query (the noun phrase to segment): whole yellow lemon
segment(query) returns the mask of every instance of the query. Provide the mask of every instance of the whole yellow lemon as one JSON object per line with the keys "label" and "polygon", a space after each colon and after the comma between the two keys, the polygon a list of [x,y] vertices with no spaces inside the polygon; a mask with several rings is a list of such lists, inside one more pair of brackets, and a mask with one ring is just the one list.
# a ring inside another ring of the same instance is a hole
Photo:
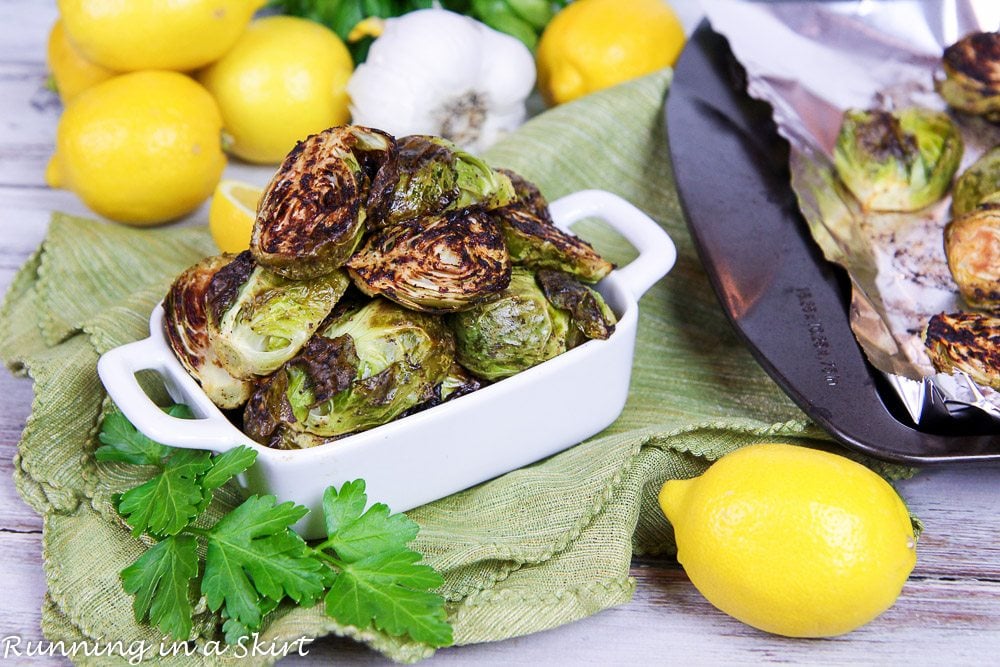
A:
{"label": "whole yellow lemon", "polygon": [[760,444],[740,449],[716,461],[700,478],[668,481],[659,494],[661,508],[674,527],[679,559],[695,587],[717,608],[756,628],[776,634],[795,637],[826,637],[846,633],[874,619],[894,603],[916,562],[915,536],[908,512],[895,490],[883,479],[864,466],[831,453],[785,444]]}
{"label": "whole yellow lemon", "polygon": [[58,0],[59,11],[71,40],[86,58],[112,70],[127,71],[151,69],[192,70],[216,60],[233,45],[246,26],[255,10],[264,4],[263,0]]}
{"label": "whole yellow lemon", "polygon": [[192,211],[211,194],[223,171],[226,160],[221,148],[221,115],[211,95],[193,79],[180,73],[150,70],[125,74],[98,84],[84,91],[69,104],[61,117],[57,128],[56,151],[47,168],[46,179],[52,187],[64,187],[75,192],[92,210],[108,218],[135,225],[151,225],[171,220]]}
{"label": "whole yellow lemon", "polygon": [[663,0],[575,0],[559,12],[546,27],[539,41],[536,56],[539,90],[548,104],[559,104],[655,71],[674,64],[685,43],[683,26],[670,6]]}
{"label": "whole yellow lemon", "polygon": [[346,122],[349,118],[348,101],[345,88],[354,67],[348,49],[334,32],[312,21],[288,16],[271,16],[254,21],[226,55],[200,73],[198,77],[219,102],[229,140],[226,149],[242,159],[257,163],[279,163],[297,142],[309,135]]}
{"label": "whole yellow lemon", "polygon": [[81,54],[68,38],[61,20],[57,20],[52,27],[47,45],[47,54],[48,64],[60,97],[65,104],[85,89],[116,75],[117,73],[89,60]]}

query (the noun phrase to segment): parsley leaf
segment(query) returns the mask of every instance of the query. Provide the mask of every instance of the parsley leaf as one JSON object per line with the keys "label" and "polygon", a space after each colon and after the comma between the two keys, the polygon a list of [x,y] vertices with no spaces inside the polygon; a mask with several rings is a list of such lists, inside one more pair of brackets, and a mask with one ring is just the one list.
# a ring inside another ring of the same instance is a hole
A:
{"label": "parsley leaf", "polygon": [[167,538],[151,547],[134,563],[120,573],[124,589],[135,596],[133,609],[136,620],[140,623],[148,617],[151,623],[165,633],[179,639],[188,639],[192,629],[192,610],[189,592],[191,582],[198,574],[197,542],[192,535],[180,535]]}
{"label": "parsley leaf", "polygon": [[249,468],[255,462],[257,454],[255,450],[245,446],[240,446],[213,457],[212,468],[207,472],[202,480],[202,486],[207,490],[214,490],[219,488],[231,479]]}
{"label": "parsley leaf", "polygon": [[118,510],[132,528],[133,535],[137,537],[145,532],[162,536],[177,534],[199,514],[204,492],[198,478],[213,466],[208,452],[191,450],[177,450],[167,459],[162,472],[147,482],[124,493],[119,499]]}
{"label": "parsley leaf", "polygon": [[[95,458],[99,461],[115,461],[141,465],[159,465],[165,457],[171,453],[172,448],[159,444],[141,433],[119,411],[106,414],[98,438],[104,444],[95,451]],[[168,408],[164,411],[170,416],[187,419],[193,418],[193,414],[188,407],[181,403]]]}
{"label": "parsley leaf", "polygon": [[260,629],[263,614],[261,597],[277,601],[286,595],[301,604],[309,605],[315,603],[325,590],[328,574],[323,564],[309,553],[305,542],[289,528],[307,513],[307,509],[290,502],[278,504],[273,496],[253,496],[221,519],[207,534],[208,543],[201,589],[211,610],[216,611],[225,603],[225,615],[249,629]]}
{"label": "parsley leaf", "polygon": [[[339,492],[332,486],[325,492],[323,505],[329,539],[317,548],[327,562],[334,566],[336,574],[325,600],[326,613],[341,622],[365,629],[373,624],[379,629],[396,636],[407,634],[413,639],[435,646],[444,646],[453,643],[452,628],[448,623],[443,598],[430,591],[444,584],[442,577],[429,566],[419,563],[422,555],[405,547],[417,534],[419,526],[404,515],[391,515],[386,505],[377,503],[362,513],[367,501],[363,479],[343,484]],[[332,549],[337,556],[326,554],[324,549]]]}
{"label": "parsley leaf", "polygon": [[339,493],[335,487],[329,487],[324,494],[323,506],[329,538],[328,543],[342,560],[351,562],[379,552],[402,549],[415,538],[420,526],[402,514],[390,515],[389,509],[384,503],[376,503],[362,514],[367,500],[364,480],[344,483]]}

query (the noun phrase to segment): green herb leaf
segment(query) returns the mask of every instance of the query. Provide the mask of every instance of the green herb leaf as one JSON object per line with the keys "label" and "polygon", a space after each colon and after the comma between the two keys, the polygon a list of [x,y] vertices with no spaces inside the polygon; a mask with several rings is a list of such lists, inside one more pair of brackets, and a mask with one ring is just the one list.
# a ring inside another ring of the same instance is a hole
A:
{"label": "green herb leaf", "polygon": [[407,634],[412,638],[435,646],[452,644],[452,630],[447,621],[443,598],[429,591],[442,585],[444,579],[429,566],[418,563],[423,556],[405,547],[417,534],[419,526],[403,514],[391,515],[386,505],[378,502],[364,512],[367,501],[364,480],[344,483],[339,491],[332,486],[325,491],[323,506],[329,539],[320,547],[332,549],[337,557],[325,557],[338,571],[325,599],[326,613],[339,621],[364,629],[371,625],[396,636]]}
{"label": "green herb leaf", "polygon": [[340,621],[364,629],[373,623],[377,628],[395,636],[407,634],[415,640],[435,646],[446,646],[453,642],[452,628],[447,621],[443,598],[424,589],[440,586],[444,581],[430,566],[417,564],[422,556],[409,550],[376,554],[356,562],[344,564],[325,598],[326,613]]}
{"label": "green herb leaf", "polygon": [[264,612],[264,597],[277,601],[286,595],[301,604],[313,604],[322,595],[329,575],[323,564],[308,551],[304,541],[289,528],[309,511],[290,502],[277,504],[273,496],[253,496],[224,517],[209,531],[204,574],[201,588],[210,609],[217,610],[225,603],[225,615],[249,629],[259,629]]}
{"label": "green herb leaf", "polygon": [[221,487],[228,481],[252,466],[257,456],[257,451],[245,446],[239,446],[224,453],[213,457],[211,469],[206,473],[202,480],[202,487],[207,490],[214,490]]}
{"label": "green herb leaf", "polygon": [[133,610],[137,622],[142,622],[148,617],[150,622],[163,632],[177,639],[188,639],[192,629],[192,610],[189,593],[191,581],[198,575],[197,543],[194,537],[186,535],[167,538],[151,547],[134,563],[120,573],[124,589],[135,596]]}
{"label": "green herb leaf", "polygon": [[384,504],[378,502],[362,514],[367,500],[364,480],[344,483],[339,492],[333,487],[329,487],[324,494],[323,505],[330,545],[342,560],[352,562],[377,553],[402,549],[415,538],[419,530],[419,526],[403,514],[390,515],[389,508]]}
{"label": "green herb leaf", "polygon": [[118,504],[118,510],[132,528],[133,535],[137,537],[145,532],[161,536],[177,534],[200,513],[204,493],[197,477],[213,467],[208,452],[189,450],[176,450],[167,460],[162,472],[147,482],[122,494]]}
{"label": "green herb leaf", "polygon": [[164,457],[170,453],[171,449],[154,441],[142,434],[119,412],[113,412],[106,415],[102,423],[99,439],[104,444],[95,451],[95,458],[99,461],[115,461],[141,465],[159,465]]}

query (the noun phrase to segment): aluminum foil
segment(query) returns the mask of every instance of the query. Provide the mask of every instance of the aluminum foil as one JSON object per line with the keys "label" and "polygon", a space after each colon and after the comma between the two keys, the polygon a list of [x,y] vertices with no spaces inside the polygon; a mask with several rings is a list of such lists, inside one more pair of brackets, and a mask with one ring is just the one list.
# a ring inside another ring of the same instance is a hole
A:
{"label": "aluminum foil", "polygon": [[[832,168],[832,153],[844,110],[851,108],[890,109],[917,106],[943,110],[946,106],[933,88],[944,48],[971,32],[1000,28],[1000,0],[861,0],[830,2],[753,2],[746,0],[701,0],[713,29],[726,36],[737,59],[747,69],[748,94],[771,104],[779,133],[790,141],[792,185],[813,236],[828,259],[846,268],[852,282],[851,326],[872,364],[888,375],[915,422],[960,417],[981,409],[1000,421],[1000,393],[977,386],[965,375],[936,375],[920,336],[931,315],[965,309],[946,263],[943,246],[943,229],[949,218],[950,197],[918,213],[865,213],[839,182]],[[1000,141],[1000,128],[978,119],[956,115],[966,147],[960,171]]]}

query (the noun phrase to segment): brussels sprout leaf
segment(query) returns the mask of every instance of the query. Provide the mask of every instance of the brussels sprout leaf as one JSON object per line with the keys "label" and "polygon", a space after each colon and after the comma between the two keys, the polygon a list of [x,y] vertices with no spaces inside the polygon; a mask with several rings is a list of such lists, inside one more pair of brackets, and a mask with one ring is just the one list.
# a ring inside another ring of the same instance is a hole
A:
{"label": "brussels sprout leaf", "polygon": [[133,608],[136,621],[141,622],[148,617],[151,623],[163,632],[179,639],[188,639],[192,629],[192,609],[189,595],[190,583],[198,574],[197,541],[192,535],[179,535],[167,538],[151,547],[134,563],[120,573],[124,589],[135,596]]}

